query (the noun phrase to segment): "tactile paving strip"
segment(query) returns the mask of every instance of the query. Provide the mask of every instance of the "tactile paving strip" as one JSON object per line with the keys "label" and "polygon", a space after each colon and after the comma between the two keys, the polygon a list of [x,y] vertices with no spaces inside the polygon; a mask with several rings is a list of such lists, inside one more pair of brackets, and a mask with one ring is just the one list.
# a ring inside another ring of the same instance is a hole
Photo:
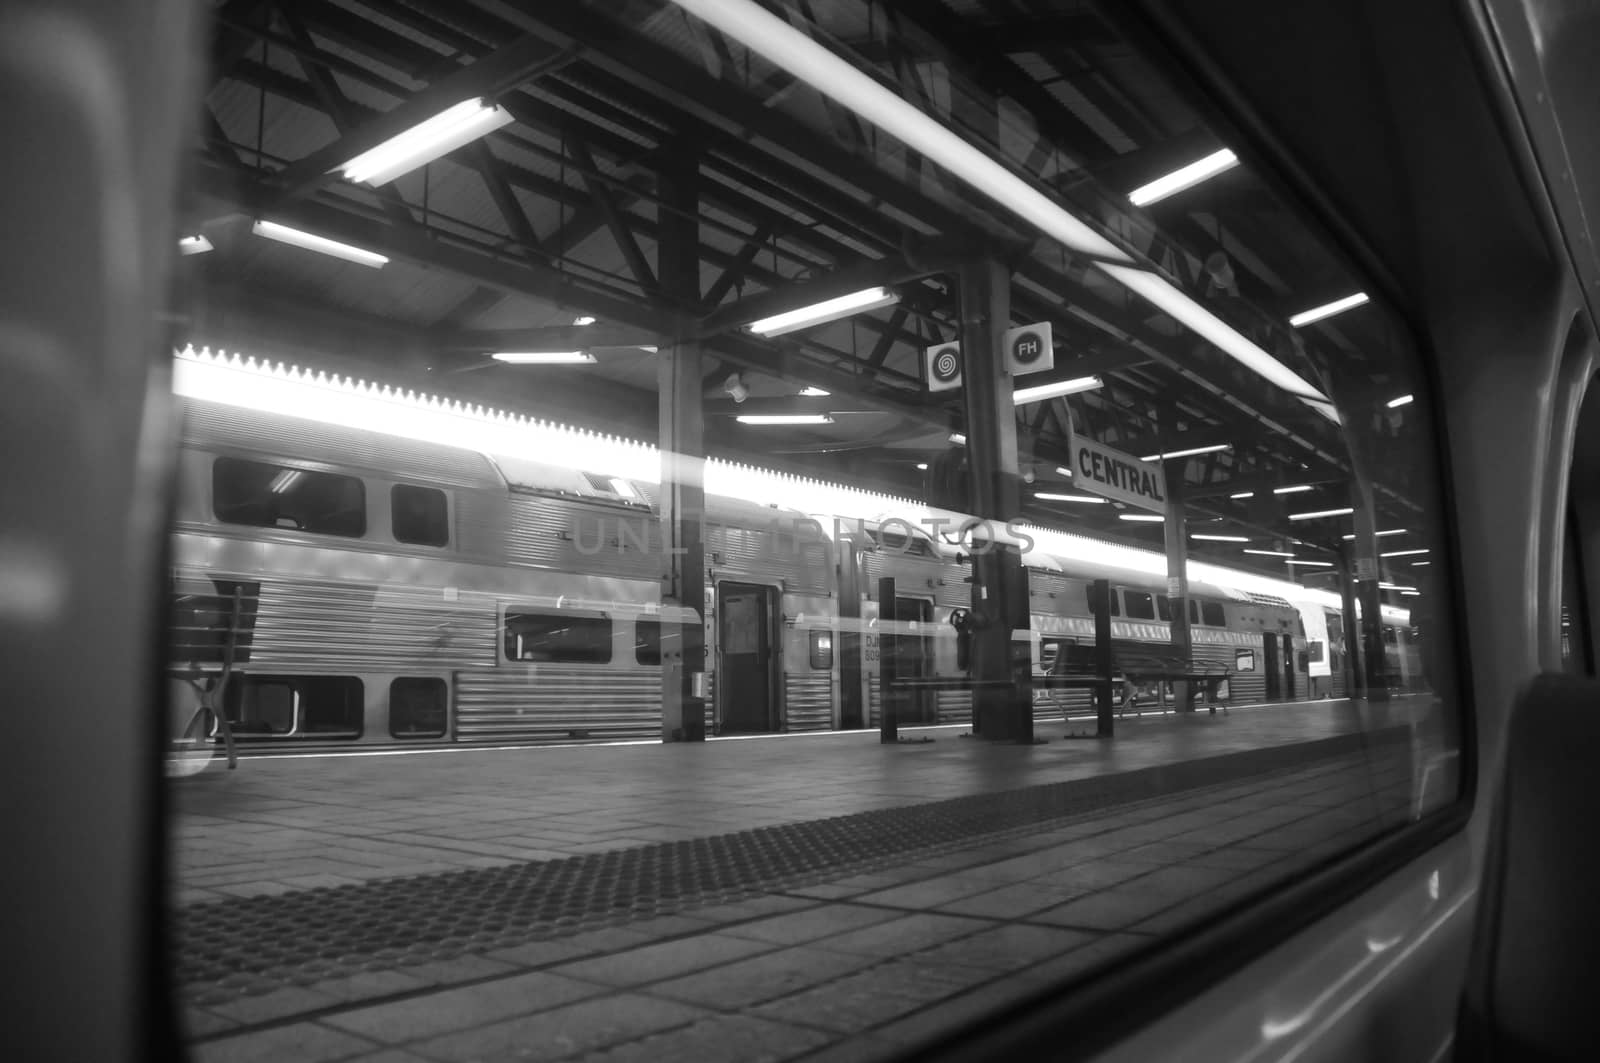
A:
{"label": "tactile paving strip", "polygon": [[787,888],[904,861],[914,854],[1130,802],[1356,752],[1372,738],[1353,735],[1100,777],[569,858],[402,878],[186,907],[174,914],[174,940],[177,980],[193,1003],[214,1003],[294,985],[504,948],[741,898],[753,892]]}

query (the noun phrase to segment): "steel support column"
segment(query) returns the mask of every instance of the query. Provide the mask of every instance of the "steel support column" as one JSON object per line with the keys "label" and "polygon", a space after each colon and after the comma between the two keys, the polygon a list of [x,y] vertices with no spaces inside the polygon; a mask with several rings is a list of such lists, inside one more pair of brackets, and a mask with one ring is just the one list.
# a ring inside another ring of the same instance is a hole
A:
{"label": "steel support column", "polygon": [[[1006,372],[1002,336],[1009,323],[1010,271],[993,259],[964,265],[960,272],[961,344],[972,513],[999,528],[1020,515],[1019,475],[1012,377]],[[1013,665],[1012,631],[1029,628],[1027,577],[1018,549],[991,543],[988,549],[975,549],[972,566],[973,678],[982,681],[1021,680],[1011,688],[978,687],[973,696],[973,733],[982,738],[1030,742],[1033,738],[1031,671]]]}
{"label": "steel support column", "polygon": [[[1171,646],[1187,660],[1193,652],[1188,609],[1189,591],[1187,577],[1187,521],[1184,500],[1184,481],[1187,459],[1174,459],[1163,462],[1167,494],[1165,514],[1165,551],[1167,566],[1168,595],[1171,600],[1172,615],[1170,637]],[[1175,707],[1179,712],[1192,710],[1187,680],[1173,683]]]}
{"label": "steel support column", "polygon": [[[705,698],[706,639],[705,634],[706,576],[704,541],[704,418],[702,406],[703,346],[680,319],[671,345],[662,347],[658,357],[659,407],[659,448],[662,460],[660,505],[664,544],[662,598],[662,736],[664,742],[705,740],[707,726]],[[661,176],[662,201],[673,209],[661,211],[657,274],[664,297],[682,306],[695,305],[699,300],[698,157],[687,149],[667,158]],[[676,626],[677,639],[669,637]]]}
{"label": "steel support column", "polygon": [[1372,487],[1367,471],[1370,467],[1361,454],[1353,453],[1360,447],[1357,439],[1352,446],[1352,460],[1356,473],[1351,485],[1351,504],[1354,509],[1353,522],[1354,593],[1359,598],[1362,616],[1359,630],[1367,699],[1374,702],[1388,700],[1388,683],[1382,613],[1381,570],[1379,566],[1376,517]]}

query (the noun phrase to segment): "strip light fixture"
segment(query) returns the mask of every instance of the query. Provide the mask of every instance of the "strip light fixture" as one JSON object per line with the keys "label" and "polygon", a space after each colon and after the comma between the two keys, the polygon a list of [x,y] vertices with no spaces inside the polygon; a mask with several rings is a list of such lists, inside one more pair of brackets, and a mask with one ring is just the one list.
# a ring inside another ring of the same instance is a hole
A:
{"label": "strip light fixture", "polygon": [[1336,424],[1340,420],[1330,400],[1297,374],[1158,274],[1139,268],[1127,252],[962,137],[816,41],[749,0],[673,0],[678,6],[746,46],[932,161],[1076,253],[1096,259],[1096,266],[1262,377],[1296,396]]}
{"label": "strip light fixture", "polygon": [[801,390],[800,395],[804,397],[825,397],[830,395],[829,391],[813,386],[807,386]]}
{"label": "strip light fixture", "polygon": [[1164,516],[1153,514],[1121,514],[1119,518],[1124,521],[1135,522],[1146,522],[1151,523],[1160,522],[1164,522],[1166,518]]}
{"label": "strip light fixture", "polygon": [[386,256],[267,220],[256,220],[251,231],[256,235],[279,242],[320,253],[372,268],[382,268],[389,260]]}
{"label": "strip light fixture", "polygon": [[952,445],[965,446],[967,442],[967,438],[964,434],[958,433],[950,433],[948,440]]}
{"label": "strip light fixture", "polygon": [[202,233],[179,238],[178,244],[180,252],[183,256],[205,253],[214,250],[214,245]]}
{"label": "strip light fixture", "polygon": [[1245,549],[1241,552],[1247,554],[1285,558],[1292,558],[1296,556],[1290,552],[1255,549]]}
{"label": "strip light fixture", "polygon": [[848,294],[753,322],[746,326],[749,331],[767,337],[782,335],[896,303],[899,299],[898,293],[888,288],[877,287]]}
{"label": "strip light fixture", "polygon": [[1255,492],[1251,491],[1246,491],[1229,495],[1230,499],[1248,499],[1254,497]]}
{"label": "strip light fixture", "polygon": [[1386,403],[1387,408],[1394,409],[1410,404],[1414,401],[1414,395],[1408,394],[1398,397]]}
{"label": "strip light fixture", "polygon": [[491,355],[494,360],[517,365],[561,365],[594,364],[596,360],[591,353],[579,350],[567,351],[496,352]]}
{"label": "strip light fixture", "polygon": [[377,186],[385,184],[515,120],[510,112],[481,98],[474,98],[457,104],[348,161],[339,168],[347,180]]}
{"label": "strip light fixture", "polygon": [[1305,484],[1307,485],[1294,485],[1272,489],[1274,495],[1282,495],[1309,491],[1313,489],[1313,485]]}
{"label": "strip light fixture", "polygon": [[1160,460],[1174,459],[1211,453],[1231,449],[1231,443],[1222,443],[1181,450],[1172,452],[1167,452],[1143,456],[1139,460],[1146,462],[1154,462]]}
{"label": "strip light fixture", "polygon": [[1058,466],[1055,470],[1056,474],[1069,478],[1073,475],[1071,470],[1064,466]]}
{"label": "strip light fixture", "polygon": [[[1374,533],[1375,537],[1381,537],[1406,534],[1408,529],[1397,529],[1381,530]],[[1351,541],[1355,539],[1355,534],[1348,534],[1341,537],[1345,541]]]}
{"label": "strip light fixture", "polygon": [[1287,559],[1284,564],[1295,566],[1316,567],[1332,568],[1332,562],[1295,559]]}
{"label": "strip light fixture", "polygon": [[740,415],[736,417],[737,421],[744,424],[769,426],[780,425],[818,425],[834,423],[831,415],[825,414],[771,414],[769,415]]}
{"label": "strip light fixture", "polygon": [[1238,158],[1231,149],[1222,149],[1160,177],[1136,189],[1127,196],[1135,206],[1148,206],[1238,166]]}
{"label": "strip light fixture", "polygon": [[1413,556],[1417,556],[1429,554],[1430,550],[1425,548],[1379,553],[1381,558],[1387,558]]}
{"label": "strip light fixture", "polygon": [[1072,502],[1088,504],[1105,504],[1107,499],[1097,496],[1064,494],[1045,492],[1036,492],[1034,496],[1037,500],[1064,502]]}
{"label": "strip light fixture", "polygon": [[1370,301],[1368,295],[1362,291],[1291,316],[1289,323],[1292,327],[1299,328],[1327,318],[1365,304]]}
{"label": "strip light fixture", "polygon": [[1354,509],[1350,507],[1307,512],[1289,515],[1290,521],[1307,520],[1353,514]]}
{"label": "strip light fixture", "polygon": [[1249,537],[1242,536],[1207,534],[1196,533],[1189,536],[1194,540],[1224,542],[1244,543],[1250,541]]}
{"label": "strip light fixture", "polygon": [[1013,403],[1020,406],[1026,404],[1097,389],[1103,387],[1103,382],[1099,376],[1087,376],[1015,390],[1013,394]]}

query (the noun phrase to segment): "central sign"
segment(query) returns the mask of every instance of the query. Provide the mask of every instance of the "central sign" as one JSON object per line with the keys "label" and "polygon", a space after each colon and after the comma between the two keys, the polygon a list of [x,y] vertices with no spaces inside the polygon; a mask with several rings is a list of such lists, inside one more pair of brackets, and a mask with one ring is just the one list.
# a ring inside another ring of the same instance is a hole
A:
{"label": "central sign", "polygon": [[1155,512],[1165,514],[1167,494],[1163,468],[1157,463],[1141,462],[1131,456],[1073,433],[1071,437],[1071,469],[1075,487],[1110,499]]}

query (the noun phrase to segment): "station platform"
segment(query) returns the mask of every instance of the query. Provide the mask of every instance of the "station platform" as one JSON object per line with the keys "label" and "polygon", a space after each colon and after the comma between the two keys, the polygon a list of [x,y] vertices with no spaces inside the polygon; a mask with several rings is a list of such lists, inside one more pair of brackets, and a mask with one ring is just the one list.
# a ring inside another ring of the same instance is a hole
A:
{"label": "station platform", "polygon": [[902,736],[935,741],[880,745],[876,732],[715,740],[702,743],[273,756],[172,783],[173,972],[194,1059],[326,1061],[875,1059],[889,1057],[991,1010],[1133,951],[1409,818],[1418,770],[1413,739],[1437,732],[1441,711],[1430,697],[1376,704],[1334,699],[1119,719],[1114,740],[1063,738],[1087,725],[1040,720],[1041,746],[1001,745],[960,737],[964,728],[906,728]]}

